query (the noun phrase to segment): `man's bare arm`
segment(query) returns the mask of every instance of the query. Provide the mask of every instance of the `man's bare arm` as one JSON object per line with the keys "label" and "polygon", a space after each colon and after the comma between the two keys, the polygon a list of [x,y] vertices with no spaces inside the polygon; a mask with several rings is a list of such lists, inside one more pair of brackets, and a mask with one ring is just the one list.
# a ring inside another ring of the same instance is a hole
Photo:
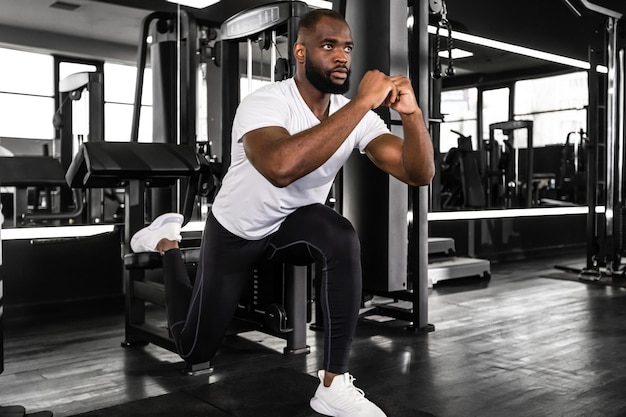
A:
{"label": "man's bare arm", "polygon": [[434,156],[431,138],[424,122],[421,110],[417,104],[413,90],[408,79],[401,76],[390,77],[397,86],[398,96],[393,101],[392,97],[384,103],[399,113],[401,118],[404,134],[404,140],[390,134],[381,136],[368,144],[365,152],[375,164],[389,174],[410,185],[416,186],[429,184],[434,174]]}
{"label": "man's bare arm", "polygon": [[370,71],[365,75],[360,84],[356,97],[345,106],[316,126],[291,136],[283,127],[269,127],[257,129],[246,133],[242,138],[245,151],[248,158],[254,167],[273,184],[278,187],[283,187],[304,176],[318,168],[332,156],[368,111],[381,105],[396,87],[387,76],[378,71]]}
{"label": "man's bare arm", "polygon": [[318,168],[331,157],[370,108],[358,102],[352,102],[314,127],[291,136],[283,127],[269,127],[257,129],[246,133],[243,137],[244,148],[248,158],[254,167],[273,184],[278,187],[284,187]]}

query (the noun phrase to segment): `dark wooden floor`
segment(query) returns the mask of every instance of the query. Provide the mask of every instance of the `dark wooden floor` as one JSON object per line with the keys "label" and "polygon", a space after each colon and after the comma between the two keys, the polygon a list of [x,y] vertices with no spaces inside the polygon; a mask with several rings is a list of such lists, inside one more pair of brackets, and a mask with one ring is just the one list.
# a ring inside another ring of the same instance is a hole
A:
{"label": "dark wooden floor", "polygon": [[[437,330],[426,335],[416,335],[403,330],[404,323],[374,315],[362,319],[356,334],[351,369],[361,387],[384,408],[392,404],[411,404],[412,409],[440,417],[479,416],[626,416],[626,289],[542,277],[555,271],[553,265],[582,257],[492,265],[492,280],[473,279],[442,283],[431,290],[429,316]],[[73,315],[54,314],[30,320],[6,320],[5,325],[5,371],[0,377],[0,405],[21,404],[30,411],[49,410],[56,416],[66,416],[235,378],[252,373],[265,373],[270,383],[275,367],[284,367],[313,376],[321,361],[321,334],[309,333],[310,355],[283,356],[281,352],[285,342],[254,332],[238,336],[229,336],[214,363],[215,371],[211,376],[188,377],[180,374],[181,363],[176,355],[152,345],[127,349],[120,347],[123,336],[123,313],[117,306],[98,313]],[[280,401],[280,393],[269,383],[256,388]]]}

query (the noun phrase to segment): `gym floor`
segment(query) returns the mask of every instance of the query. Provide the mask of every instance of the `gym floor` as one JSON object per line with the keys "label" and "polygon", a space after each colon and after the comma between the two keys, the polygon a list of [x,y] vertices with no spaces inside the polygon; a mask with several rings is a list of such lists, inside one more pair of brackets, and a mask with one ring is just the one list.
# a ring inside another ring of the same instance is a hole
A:
{"label": "gym floor", "polygon": [[[478,416],[626,416],[626,348],[626,287],[555,278],[555,266],[584,260],[582,253],[522,262],[492,264],[492,280],[470,278],[438,283],[429,298],[429,321],[437,328],[430,334],[414,334],[403,330],[406,323],[371,314],[361,318],[355,338],[350,368],[359,386],[392,417],[436,416],[441,417]],[[17,319],[5,317],[5,371],[0,377],[0,406],[20,404],[30,412],[49,410],[56,416],[236,416],[317,417],[307,404],[317,384],[314,376],[322,357],[322,335],[309,330],[310,355],[282,355],[284,341],[256,332],[228,336],[213,363],[213,374],[191,377],[180,373],[183,366],[177,355],[155,346],[122,348],[124,317],[122,304],[89,312],[69,312]]]}

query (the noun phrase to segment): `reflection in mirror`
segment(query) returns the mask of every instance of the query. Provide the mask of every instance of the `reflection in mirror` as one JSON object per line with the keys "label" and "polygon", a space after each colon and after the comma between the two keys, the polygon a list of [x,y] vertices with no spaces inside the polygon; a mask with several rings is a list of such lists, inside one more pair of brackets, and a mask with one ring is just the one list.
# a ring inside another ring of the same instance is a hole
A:
{"label": "reflection in mirror", "polygon": [[[585,204],[585,143],[587,128],[588,87],[587,76],[588,63],[541,52],[457,33],[454,47],[468,52],[465,57],[453,57],[455,76],[442,79],[440,112],[443,118],[439,126],[440,178],[440,207],[434,207],[432,211],[575,206]],[[444,67],[450,63],[445,54],[440,63]],[[522,122],[526,128],[508,128]],[[475,194],[483,194],[484,198],[476,198]],[[481,44],[468,42],[478,40]]]}

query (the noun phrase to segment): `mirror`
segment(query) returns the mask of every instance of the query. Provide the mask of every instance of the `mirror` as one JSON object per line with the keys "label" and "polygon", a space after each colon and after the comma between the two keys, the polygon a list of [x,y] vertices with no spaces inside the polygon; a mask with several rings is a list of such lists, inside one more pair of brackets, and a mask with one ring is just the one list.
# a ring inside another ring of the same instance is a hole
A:
{"label": "mirror", "polygon": [[[445,32],[438,41],[436,33],[431,29],[431,42],[433,55],[439,50],[441,56],[438,61],[433,56],[433,68],[440,64],[443,78],[434,81],[434,91],[441,91],[440,113],[433,116],[437,123],[438,131],[432,135],[439,155],[438,177],[433,190],[433,211],[577,206],[585,204],[585,161],[588,95],[586,63],[546,54],[541,58],[528,56],[538,51],[518,47],[521,53],[512,52],[515,46],[454,32],[452,61],[449,57],[449,44]],[[445,76],[450,66],[454,69],[454,76]]]}

